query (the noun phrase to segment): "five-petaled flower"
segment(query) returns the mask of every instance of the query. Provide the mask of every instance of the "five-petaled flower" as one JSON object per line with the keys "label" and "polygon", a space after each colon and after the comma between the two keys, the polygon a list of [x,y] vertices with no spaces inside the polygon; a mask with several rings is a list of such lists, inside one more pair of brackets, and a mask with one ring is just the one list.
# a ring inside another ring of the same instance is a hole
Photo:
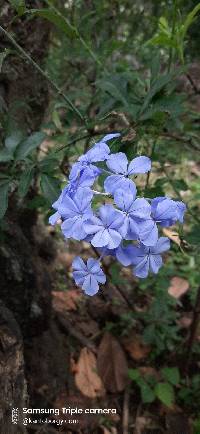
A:
{"label": "five-petaled flower", "polygon": [[100,266],[99,261],[92,258],[87,259],[87,264],[83,263],[85,262],[79,257],[77,257],[72,261],[73,275],[74,279],[77,285],[82,287],[86,294],[91,296],[96,294],[98,292],[99,288],[99,283],[100,283],[104,284],[106,281],[106,277]]}
{"label": "five-petaled flower", "polygon": [[148,247],[141,244],[139,247],[134,247],[134,251],[132,248],[131,258],[131,262],[134,266],[133,272],[135,276],[142,278],[146,278],[150,270],[153,274],[157,274],[159,270],[162,265],[162,258],[160,254],[170,249],[170,240],[166,237],[160,237],[155,245],[151,247]]}
{"label": "five-petaled flower", "polygon": [[113,249],[119,246],[121,242],[122,238],[120,231],[124,222],[124,217],[122,213],[118,211],[111,205],[107,204],[100,207],[98,214],[98,217],[92,216],[86,220],[85,220],[83,225],[85,232],[89,235],[93,235],[91,240],[91,244],[95,247],[106,247],[109,249]]}
{"label": "five-petaled flower", "polygon": [[106,162],[107,166],[113,173],[105,179],[104,185],[105,191],[112,194],[118,189],[132,190],[134,194],[135,190],[135,184],[129,177],[136,174],[145,173],[151,170],[151,160],[147,157],[141,156],[134,158],[128,165],[128,160],[125,154],[121,152],[118,153],[109,155],[109,156]]}

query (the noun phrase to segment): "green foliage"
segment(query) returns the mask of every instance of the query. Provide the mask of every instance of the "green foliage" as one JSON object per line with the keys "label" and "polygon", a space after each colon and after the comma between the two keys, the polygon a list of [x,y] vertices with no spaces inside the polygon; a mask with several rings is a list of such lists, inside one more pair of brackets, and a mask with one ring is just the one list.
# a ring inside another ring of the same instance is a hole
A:
{"label": "green foliage", "polygon": [[174,368],[163,368],[160,373],[163,379],[163,381],[158,382],[156,377],[152,375],[146,375],[144,376],[141,374],[139,369],[129,369],[129,378],[135,383],[136,383],[140,390],[142,402],[145,403],[149,403],[154,402],[156,398],[160,400],[164,405],[171,407],[175,401],[175,391],[174,386],[177,386],[180,380],[180,376],[178,368]]}
{"label": "green foliage", "polygon": [[42,143],[46,136],[46,134],[42,132],[36,132],[27,138],[28,139],[23,140],[17,145],[14,158],[17,160],[22,160],[26,158],[32,151],[39,147],[40,144]]}
{"label": "green foliage", "polygon": [[31,9],[25,12],[32,15],[33,16],[39,16],[46,19],[52,23],[62,32],[67,36],[73,37],[77,35],[77,31],[74,26],[71,25],[66,18],[63,17],[52,10],[47,8],[48,9]]}
{"label": "green foliage", "polygon": [[19,16],[24,14],[22,13],[24,13],[26,9],[26,5],[25,0],[9,0],[9,2],[12,6],[17,12]]}
{"label": "green foliage", "polygon": [[174,49],[177,54],[182,62],[184,62],[184,46],[186,35],[190,26],[192,25],[197,15],[200,10],[200,3],[197,4],[191,12],[190,11],[184,19],[181,16],[175,1],[174,3],[175,7],[174,16],[175,19],[175,15],[181,17],[177,19],[176,22],[171,27],[166,17],[160,17],[158,24],[158,30],[156,33],[147,43],[156,46],[158,45],[167,48]]}
{"label": "green foliage", "polygon": [[10,52],[10,50],[8,49],[6,49],[2,52],[0,52],[0,74],[2,69],[3,63],[4,61],[7,56]]}

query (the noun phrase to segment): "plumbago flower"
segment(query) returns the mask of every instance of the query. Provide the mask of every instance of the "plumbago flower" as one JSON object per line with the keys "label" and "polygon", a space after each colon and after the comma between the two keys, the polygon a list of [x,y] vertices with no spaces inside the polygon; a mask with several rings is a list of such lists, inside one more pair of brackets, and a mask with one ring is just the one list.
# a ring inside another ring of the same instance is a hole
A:
{"label": "plumbago flower", "polygon": [[135,186],[134,182],[130,178],[130,176],[135,175],[141,173],[146,173],[151,170],[151,161],[148,157],[142,156],[134,158],[128,165],[128,160],[125,154],[121,152],[117,153],[109,156],[106,162],[107,166],[113,173],[105,180],[104,187],[106,192],[113,194],[117,189],[121,188],[125,190],[128,189],[129,190],[135,191]]}
{"label": "plumbago flower", "polygon": [[[83,240],[90,243],[97,251],[100,256],[99,260],[89,258],[86,263],[79,257],[75,258],[72,264],[74,278],[77,285],[82,287],[86,295],[95,295],[99,289],[99,284],[106,283],[106,277],[100,265],[102,257],[109,256],[118,261],[124,266],[132,266],[134,276],[144,279],[150,273],[157,273],[162,265],[162,254],[170,249],[170,242],[168,238],[159,236],[160,228],[173,225],[177,222],[183,223],[184,214],[186,210],[184,202],[172,200],[168,197],[158,197],[151,200],[137,197],[137,188],[131,177],[137,174],[146,173],[151,169],[151,160],[145,156],[138,156],[129,163],[125,154],[121,152],[111,154],[107,142],[120,136],[119,132],[107,135],[96,144],[73,164],[69,177],[69,182],[63,189],[59,197],[52,206],[56,211],[48,221],[53,225],[61,221],[61,229],[66,239],[72,238],[79,241]],[[102,173],[107,174],[104,184],[104,191],[97,191],[92,189],[93,184],[97,182]],[[98,194],[103,200],[103,204],[97,209],[92,206],[93,197]],[[97,164],[101,162],[101,169]]]}
{"label": "plumbago flower", "polygon": [[77,285],[82,287],[86,294],[91,296],[96,294],[98,292],[99,288],[99,283],[105,283],[106,281],[106,277],[100,267],[99,261],[96,260],[92,258],[87,259],[87,264],[83,263],[85,262],[79,257],[76,257],[73,262],[72,265],[74,271],[73,274],[74,279]]}

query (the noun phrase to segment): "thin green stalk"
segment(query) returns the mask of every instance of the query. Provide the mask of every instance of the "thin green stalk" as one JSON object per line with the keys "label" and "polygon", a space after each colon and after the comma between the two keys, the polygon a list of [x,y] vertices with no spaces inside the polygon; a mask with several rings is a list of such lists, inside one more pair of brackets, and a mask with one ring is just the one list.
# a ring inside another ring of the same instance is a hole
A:
{"label": "thin green stalk", "polygon": [[34,61],[31,57],[16,41],[10,34],[10,33],[5,30],[1,25],[0,27],[0,32],[3,33],[12,44],[22,55],[29,63],[33,65],[38,72],[46,79],[57,92],[65,101],[75,114],[80,118],[83,123],[87,126],[87,122],[83,115],[81,113],[75,106],[72,102],[62,91],[57,85],[41,67]]}
{"label": "thin green stalk", "polygon": [[89,53],[93,60],[101,67],[105,69],[105,68],[94,52],[84,39],[80,34],[77,28],[71,24],[69,20],[63,15],[62,14],[49,0],[45,0],[45,1],[52,10],[65,21],[68,27],[70,27],[71,30],[75,32],[77,37],[83,46]]}
{"label": "thin green stalk", "polygon": [[[175,31],[176,22],[177,10],[177,0],[174,0],[173,14],[172,23],[172,27],[171,40],[172,42],[174,37]],[[173,58],[173,47],[170,47],[169,55],[168,72],[170,72],[172,64]]]}

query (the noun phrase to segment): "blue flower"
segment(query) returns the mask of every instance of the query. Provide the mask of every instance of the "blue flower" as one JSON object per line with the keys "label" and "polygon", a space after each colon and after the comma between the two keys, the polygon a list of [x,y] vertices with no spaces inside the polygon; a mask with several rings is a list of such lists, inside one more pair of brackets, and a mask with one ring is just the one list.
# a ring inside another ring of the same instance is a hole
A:
{"label": "blue flower", "polygon": [[123,211],[124,215],[124,223],[121,232],[124,238],[128,240],[137,240],[139,236],[139,229],[138,222],[144,222],[146,218],[150,218],[151,208],[150,204],[143,198],[136,198],[136,188],[131,191],[130,190],[126,191],[121,189],[115,191],[114,196],[114,200],[116,205]]}
{"label": "blue flower", "polygon": [[157,242],[158,238],[158,229],[157,224],[160,224],[160,226],[165,227],[170,226],[174,224],[178,221],[183,222],[183,218],[186,207],[183,202],[175,201],[166,197],[159,197],[152,200],[151,205],[151,217],[144,222],[139,222],[140,231],[140,235],[139,237],[143,244],[147,246],[152,246]]}
{"label": "blue flower", "polygon": [[133,247],[131,255],[131,263],[135,266],[133,270],[134,275],[141,278],[146,278],[150,270],[153,273],[157,274],[159,270],[162,265],[162,258],[160,254],[170,249],[170,242],[168,238],[164,237],[160,237],[157,242],[155,246],[149,247],[142,245],[138,247]]}
{"label": "blue flower", "polygon": [[186,207],[184,203],[180,201],[175,201],[167,197],[158,197],[154,199],[153,199],[151,203],[152,212],[152,216],[154,220],[164,227],[173,225],[174,224],[178,221],[182,222],[183,224],[183,219],[185,211],[186,211]]}
{"label": "blue flower", "polygon": [[88,152],[83,155],[79,157],[78,162],[73,165],[69,178],[71,181],[75,181],[80,176],[84,177],[84,184],[81,186],[91,186],[95,180],[102,172],[100,168],[97,167],[92,163],[101,162],[107,159],[109,155],[110,150],[106,142],[112,139],[112,138],[120,136],[119,132],[114,134],[108,134],[91,148]]}
{"label": "blue flower", "polygon": [[99,288],[99,283],[103,283],[103,285],[106,281],[106,277],[104,273],[100,267],[99,261],[92,258],[87,259],[87,264],[83,263],[85,262],[79,257],[77,257],[73,260],[72,267],[74,269],[73,274],[74,279],[77,285],[82,287],[86,294],[92,296],[96,294],[98,292]]}
{"label": "blue flower", "polygon": [[87,235],[83,228],[83,224],[84,220],[88,218],[92,213],[91,206],[91,202],[93,194],[89,188],[79,188],[73,198],[66,195],[65,196],[61,203],[58,207],[58,211],[63,221],[61,228],[65,238],[73,238],[77,240],[83,240]]}
{"label": "blue flower", "polygon": [[125,190],[129,190],[135,191],[135,185],[133,181],[128,177],[140,173],[145,173],[151,170],[151,161],[148,157],[142,156],[134,158],[128,165],[128,160],[125,154],[121,152],[115,154],[111,154],[108,158],[106,162],[107,166],[114,174],[110,176],[108,176],[104,183],[104,187],[106,192],[113,194],[117,189],[121,188]]}
{"label": "blue flower", "polygon": [[95,247],[106,247],[109,249],[113,249],[119,246],[120,242],[121,244],[122,236],[120,230],[124,222],[124,217],[122,213],[118,211],[111,205],[107,204],[100,207],[98,214],[98,217],[94,216],[90,217],[89,219],[85,220],[83,225],[84,229],[87,234],[94,234],[91,240],[91,244]]}

